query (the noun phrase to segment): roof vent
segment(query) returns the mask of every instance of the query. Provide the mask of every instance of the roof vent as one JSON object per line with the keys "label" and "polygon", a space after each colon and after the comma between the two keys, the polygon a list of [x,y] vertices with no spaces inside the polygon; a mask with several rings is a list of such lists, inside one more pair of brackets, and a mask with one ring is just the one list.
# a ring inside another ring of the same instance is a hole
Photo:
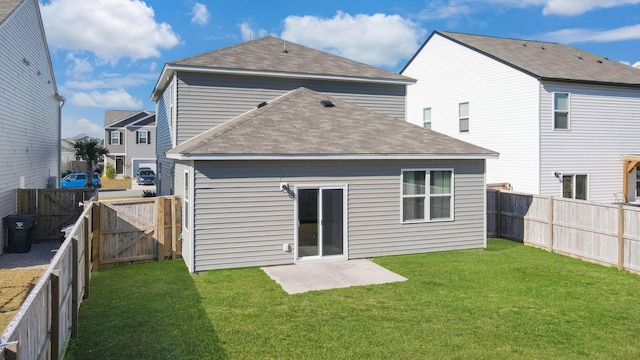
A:
{"label": "roof vent", "polygon": [[283,48],[282,53],[288,53],[287,49],[286,48],[286,42],[283,42]]}
{"label": "roof vent", "polygon": [[544,50],[545,49],[544,44],[543,40],[542,42],[541,40],[541,49]]}
{"label": "roof vent", "polygon": [[577,58],[581,60],[582,60],[581,52],[580,54],[579,52]]}
{"label": "roof vent", "polygon": [[335,105],[330,101],[326,100],[322,100],[321,103],[323,107],[334,107]]}
{"label": "roof vent", "polygon": [[528,46],[527,45],[523,40],[522,45],[524,47]]}
{"label": "roof vent", "polygon": [[258,107],[256,108],[261,108],[267,105],[267,102],[262,102],[256,106]]}
{"label": "roof vent", "polygon": [[597,60],[598,63],[602,64],[604,62],[601,60]]}

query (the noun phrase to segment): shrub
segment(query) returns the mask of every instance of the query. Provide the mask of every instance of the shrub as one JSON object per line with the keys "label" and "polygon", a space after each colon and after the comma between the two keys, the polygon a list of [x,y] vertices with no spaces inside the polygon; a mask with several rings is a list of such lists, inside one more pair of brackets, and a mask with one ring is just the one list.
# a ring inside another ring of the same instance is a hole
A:
{"label": "shrub", "polygon": [[116,174],[116,170],[114,166],[113,165],[108,163],[106,166],[105,174],[107,178],[111,180],[115,178]]}
{"label": "shrub", "polygon": [[149,190],[143,190],[143,195],[141,196],[146,197],[155,197],[156,195],[155,191]]}

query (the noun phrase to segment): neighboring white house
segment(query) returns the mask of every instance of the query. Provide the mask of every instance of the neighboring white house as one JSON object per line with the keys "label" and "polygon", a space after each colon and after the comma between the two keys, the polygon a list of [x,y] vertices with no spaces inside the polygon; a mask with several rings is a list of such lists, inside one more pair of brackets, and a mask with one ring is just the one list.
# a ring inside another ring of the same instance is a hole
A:
{"label": "neighboring white house", "polygon": [[[0,152],[0,218],[16,213],[16,188],[37,188],[56,187],[59,179],[60,171],[60,109],[64,100],[58,93],[54,76],[39,7],[38,0],[5,0],[0,3],[0,98],[0,130],[3,136]],[[0,234],[0,254],[6,244],[3,230]]]}
{"label": "neighboring white house", "polygon": [[286,264],[318,260],[341,260],[387,255],[485,247],[486,241],[485,160],[498,155],[494,152],[405,122],[405,90],[413,79],[272,37],[266,37],[166,64],[153,92],[152,100],[157,101],[159,195],[174,193],[182,198],[182,255],[190,271],[235,267]]}
{"label": "neighboring white house", "polygon": [[[640,70],[563,44],[435,31],[402,70],[403,75],[417,79],[417,83],[409,86],[407,91],[408,121],[501,153],[500,158],[487,160],[487,183],[510,183],[514,191],[605,202],[621,201],[623,192],[622,155],[640,154]],[[635,194],[635,171],[629,175],[631,194]]]}
{"label": "neighboring white house", "polygon": [[110,152],[105,158],[105,169],[108,164],[113,165],[116,171],[116,175],[128,176],[132,178],[136,176],[137,170],[141,167],[148,167],[156,171],[156,147],[155,143],[156,135],[156,119],[154,111],[106,110],[104,120],[104,146]]}

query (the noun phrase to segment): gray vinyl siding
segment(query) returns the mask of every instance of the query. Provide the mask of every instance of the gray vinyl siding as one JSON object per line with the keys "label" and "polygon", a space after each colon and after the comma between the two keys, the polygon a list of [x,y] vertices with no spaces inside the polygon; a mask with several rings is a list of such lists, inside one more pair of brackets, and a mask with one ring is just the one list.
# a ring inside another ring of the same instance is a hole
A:
{"label": "gray vinyl siding", "polygon": [[173,147],[172,144],[170,124],[172,107],[170,102],[172,98],[171,93],[172,86],[170,82],[163,94],[158,100],[156,106],[156,133],[155,144],[157,163],[157,179],[156,186],[158,195],[169,195],[173,194],[173,160],[166,158],[165,153]]}
{"label": "gray vinyl siding", "polygon": [[315,91],[322,92],[398,119],[405,120],[405,84],[399,85],[297,79],[286,79],[266,77],[200,74],[180,72],[178,76],[177,90],[178,106],[178,130],[177,134],[178,144],[252,109],[262,102],[267,102],[296,88],[305,87]]}
{"label": "gray vinyl siding", "polygon": [[[124,129],[127,133],[126,142],[125,174],[134,177],[135,175],[135,170],[133,164],[133,160],[140,159],[155,159],[156,155],[155,141],[156,127],[155,125],[137,126],[131,126]],[[137,135],[136,131],[148,131],[151,141],[145,144],[137,144]],[[154,164],[155,160],[153,160]]]}
{"label": "gray vinyl siding", "polygon": [[[288,264],[294,263],[294,253],[283,252],[283,244],[294,244],[295,218],[294,201],[279,189],[280,182],[287,182],[292,189],[297,185],[348,185],[348,258],[355,258],[483,247],[485,243],[484,160],[414,161],[223,161],[195,161],[194,245],[195,249],[195,271],[223,268]],[[454,221],[401,224],[401,170],[407,168],[452,168],[454,172]]]}
{"label": "gray vinyl siding", "polygon": [[[640,140],[640,89],[586,85],[574,85],[554,83],[543,83],[540,87],[540,150],[540,170],[541,194],[562,197],[562,184],[554,175],[554,171],[566,174],[588,174],[588,200],[611,203],[621,201],[623,180],[621,154],[640,154],[639,138]],[[553,130],[553,92],[565,92],[570,94],[570,130]]]}
{"label": "gray vinyl siding", "polygon": [[[55,80],[51,68],[47,47],[40,24],[38,5],[37,1],[24,1],[0,26],[0,85],[0,131],[3,136],[0,142],[0,218],[10,214],[16,214],[16,189],[21,187],[28,188],[46,188],[49,177],[57,177],[59,169],[60,145],[59,105],[55,97],[56,93]],[[4,231],[0,235],[0,254],[4,245]]]}

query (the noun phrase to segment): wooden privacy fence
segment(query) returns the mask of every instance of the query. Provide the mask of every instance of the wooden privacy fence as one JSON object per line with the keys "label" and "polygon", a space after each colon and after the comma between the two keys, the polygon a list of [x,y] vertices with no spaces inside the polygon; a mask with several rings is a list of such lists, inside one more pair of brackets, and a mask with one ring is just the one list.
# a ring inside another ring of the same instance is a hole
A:
{"label": "wooden privacy fence", "polygon": [[78,310],[82,299],[89,297],[90,252],[93,233],[92,229],[94,210],[94,206],[88,205],[56,253],[47,269],[31,291],[14,317],[0,337],[0,359],[62,359],[70,338],[77,336]]}
{"label": "wooden privacy fence", "polygon": [[17,215],[28,214],[35,215],[37,225],[34,230],[34,236],[36,240],[44,240],[61,239],[63,235],[60,230],[70,225],[74,224],[83,212],[83,208],[80,204],[92,198],[97,201],[98,190],[80,189],[17,189]]}
{"label": "wooden privacy fence", "polygon": [[181,229],[181,219],[180,202],[178,197],[162,197],[104,201],[99,202],[99,227],[98,241],[94,247],[94,264],[98,266],[110,266],[125,263],[154,260],[162,260],[166,257],[174,258],[181,255],[181,245],[178,240]]}
{"label": "wooden privacy fence", "polygon": [[632,206],[615,205],[552,197],[517,193],[492,189],[487,189],[487,236],[501,237],[523,242],[527,244],[591,261],[616,266],[620,269],[640,272],[640,208]]}
{"label": "wooden privacy fence", "polygon": [[180,202],[178,196],[94,202],[85,202],[83,211],[71,229],[46,270],[0,337],[0,359],[63,359],[70,338],[77,336],[78,312],[81,301],[90,296],[90,271],[97,271],[100,266],[112,266],[140,261],[159,260],[180,255],[181,249],[178,239],[180,228]]}

